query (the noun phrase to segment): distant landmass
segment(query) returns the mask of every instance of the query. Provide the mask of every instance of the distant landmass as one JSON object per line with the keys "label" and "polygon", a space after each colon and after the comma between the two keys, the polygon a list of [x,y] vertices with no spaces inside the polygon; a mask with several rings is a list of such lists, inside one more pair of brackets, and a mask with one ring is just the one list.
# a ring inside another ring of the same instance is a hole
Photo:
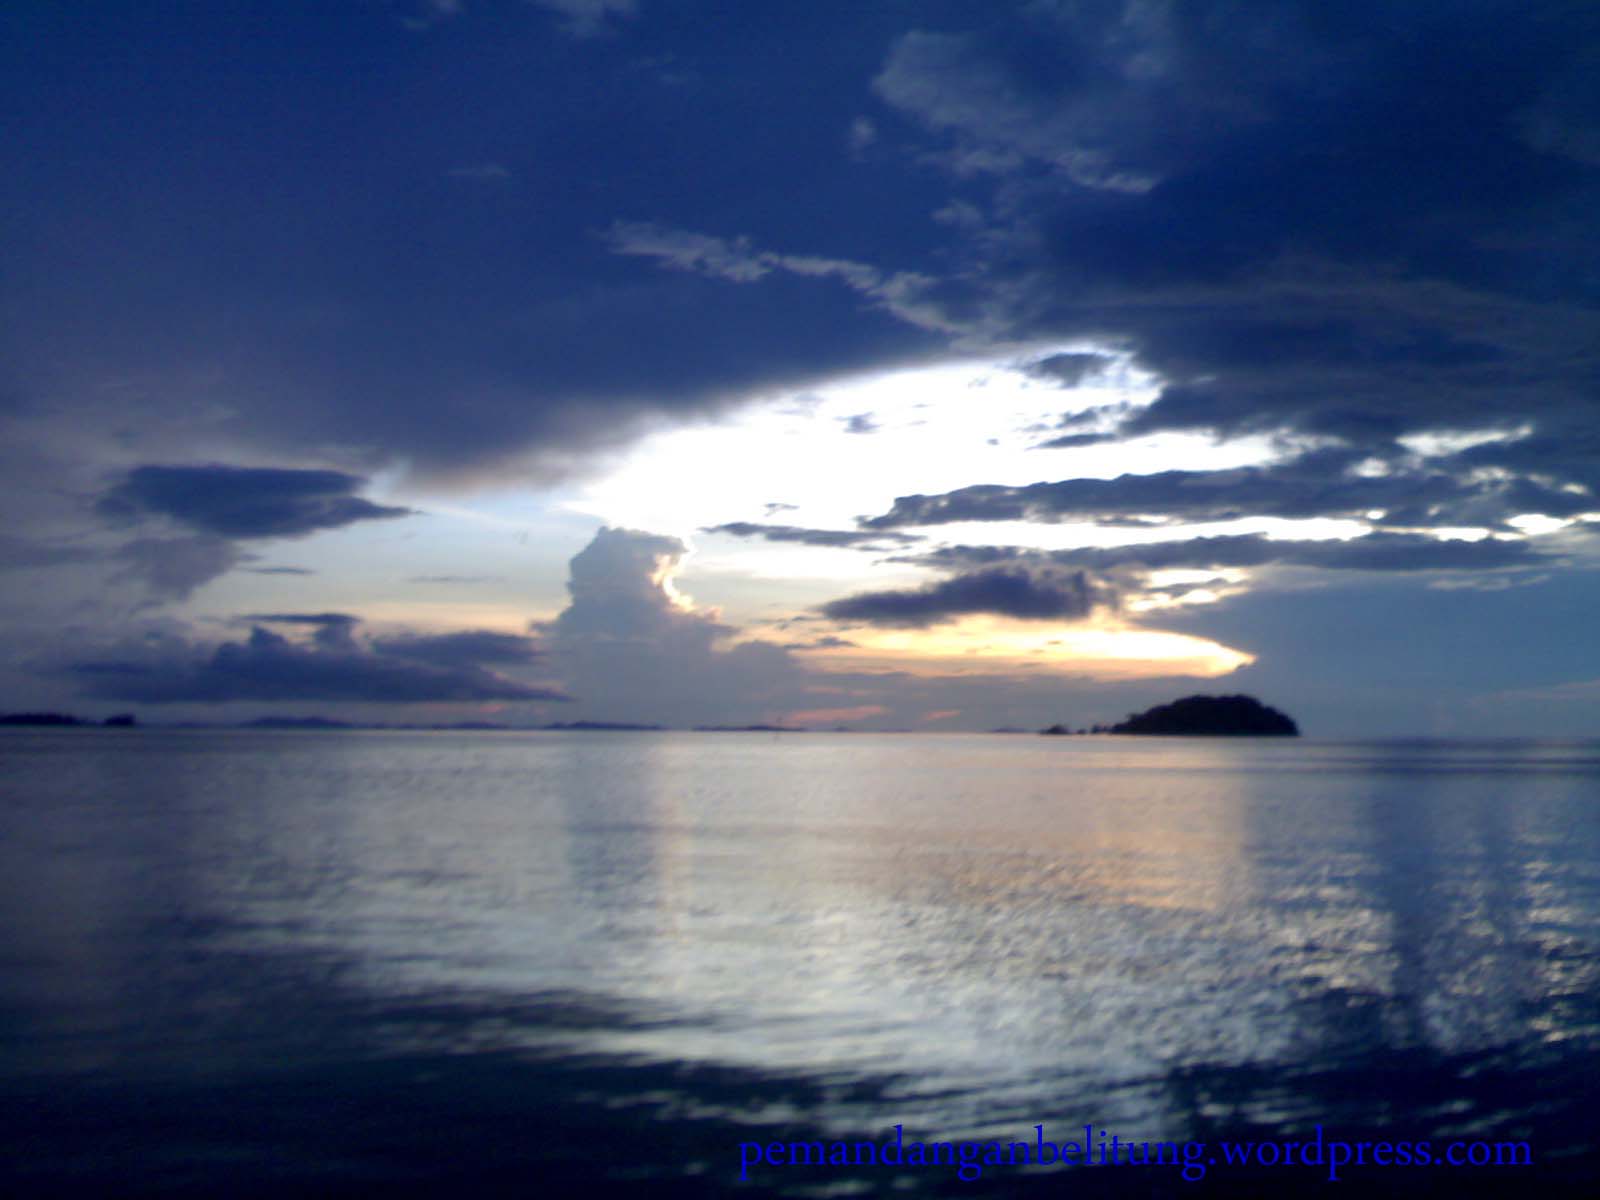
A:
{"label": "distant landmass", "polygon": [[118,714],[99,722],[69,714],[54,712],[24,712],[0,714],[0,726],[91,727],[98,725],[117,728],[128,728],[137,726],[136,718],[130,714]]}
{"label": "distant landmass", "polygon": [[619,722],[593,721],[552,722],[536,728],[543,730],[566,731],[626,731],[647,732],[662,731],[664,727],[658,724],[646,724]]}
{"label": "distant landmass", "polygon": [[1109,728],[1106,732],[1114,734],[1208,736],[1299,736],[1297,723],[1285,714],[1246,695],[1213,696],[1196,695],[1151,708]]}
{"label": "distant landmass", "polygon": [[751,724],[749,725],[698,725],[693,727],[694,732],[771,732],[775,733],[784,732],[807,732],[802,728],[790,727],[767,724]]}

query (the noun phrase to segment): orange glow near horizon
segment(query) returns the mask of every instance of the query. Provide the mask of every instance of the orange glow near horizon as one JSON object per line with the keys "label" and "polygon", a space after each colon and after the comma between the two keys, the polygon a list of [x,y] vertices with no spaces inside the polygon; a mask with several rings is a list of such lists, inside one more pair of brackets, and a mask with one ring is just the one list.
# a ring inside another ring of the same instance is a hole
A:
{"label": "orange glow near horizon", "polygon": [[1254,656],[1207,639],[1146,629],[1111,620],[1066,627],[973,615],[934,629],[852,629],[843,634],[854,646],[807,653],[806,664],[825,672],[894,671],[923,676],[1051,670],[1099,680],[1123,680],[1181,675],[1209,678],[1226,675],[1255,661]]}

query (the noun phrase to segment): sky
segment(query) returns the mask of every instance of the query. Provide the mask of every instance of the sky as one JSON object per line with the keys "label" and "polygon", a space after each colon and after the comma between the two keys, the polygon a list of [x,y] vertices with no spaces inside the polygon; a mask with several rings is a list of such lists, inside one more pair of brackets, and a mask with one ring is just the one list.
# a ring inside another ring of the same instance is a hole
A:
{"label": "sky", "polygon": [[18,0],[0,10],[0,497],[0,707],[171,722],[291,715],[392,723],[609,721],[945,731],[1094,725],[1190,693],[1248,693],[1292,714],[1312,736],[1600,736],[1600,9],[1583,3],[1063,0],[1006,3],[636,0],[213,0],[155,5]]}

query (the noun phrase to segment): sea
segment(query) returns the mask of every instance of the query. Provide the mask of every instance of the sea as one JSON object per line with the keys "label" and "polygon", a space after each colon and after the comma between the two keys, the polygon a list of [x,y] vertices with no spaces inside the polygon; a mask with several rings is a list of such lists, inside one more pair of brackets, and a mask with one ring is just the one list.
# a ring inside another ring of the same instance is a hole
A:
{"label": "sea", "polygon": [[1600,742],[1144,738],[830,733],[166,730],[9,730],[0,735],[0,1191],[9,1196],[779,1196],[1600,1195]]}

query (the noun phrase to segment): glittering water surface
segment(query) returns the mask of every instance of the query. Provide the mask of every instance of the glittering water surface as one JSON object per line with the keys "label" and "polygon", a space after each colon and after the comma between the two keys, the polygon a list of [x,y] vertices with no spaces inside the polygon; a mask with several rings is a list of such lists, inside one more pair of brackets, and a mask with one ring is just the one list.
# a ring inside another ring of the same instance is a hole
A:
{"label": "glittering water surface", "polygon": [[[1291,1134],[1320,1123],[1366,1137],[1516,1137],[1532,1141],[1548,1181],[1589,1177],[1593,1089],[1600,1063],[1600,744],[1515,742],[1261,742],[999,736],[66,731],[0,737],[0,1056],[7,1169],[27,1187],[183,1191],[443,1184],[465,1169],[509,1187],[555,1173],[575,1185],[697,1194],[730,1183],[740,1139],[911,1130],[937,1137],[1003,1137],[1089,1122],[1150,1138]],[[768,1176],[767,1187],[819,1194],[889,1181],[801,1171]],[[901,1178],[902,1188],[965,1190],[945,1173]]]}

